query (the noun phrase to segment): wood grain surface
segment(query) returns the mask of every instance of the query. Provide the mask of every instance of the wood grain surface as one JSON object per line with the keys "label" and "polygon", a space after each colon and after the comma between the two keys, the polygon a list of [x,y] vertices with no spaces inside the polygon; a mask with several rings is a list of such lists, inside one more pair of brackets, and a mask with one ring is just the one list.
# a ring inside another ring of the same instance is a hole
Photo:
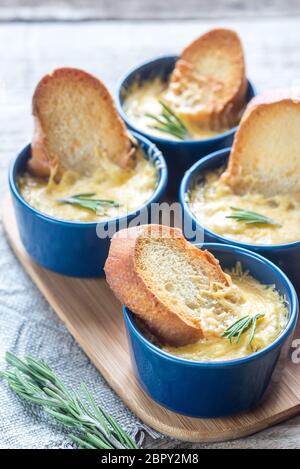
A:
{"label": "wood grain surface", "polygon": [[145,423],[164,434],[184,441],[197,442],[211,442],[229,440],[254,433],[297,414],[300,410],[300,366],[293,363],[290,356],[284,358],[277,368],[271,385],[266,394],[261,405],[250,412],[227,418],[217,419],[206,419],[190,418],[168,411],[151,400],[141,388],[133,373],[121,311],[121,306],[116,300],[103,279],[78,279],[59,275],[42,268],[33,262],[25,252],[19,237],[10,197],[8,195],[5,200],[3,219],[5,230],[9,241],[24,268],[82,348],[110,385],[132,411]]}

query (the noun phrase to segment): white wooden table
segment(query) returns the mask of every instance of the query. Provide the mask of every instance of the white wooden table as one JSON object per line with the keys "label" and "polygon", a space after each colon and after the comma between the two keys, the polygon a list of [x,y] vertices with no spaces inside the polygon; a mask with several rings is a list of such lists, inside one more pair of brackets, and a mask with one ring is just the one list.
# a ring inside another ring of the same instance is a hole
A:
{"label": "white wooden table", "polygon": [[[31,109],[31,96],[35,85],[42,75],[57,67],[66,66],[80,67],[97,75],[114,91],[117,82],[121,75],[134,65],[144,60],[166,53],[175,53],[199,34],[213,26],[219,25],[232,27],[240,34],[245,48],[248,74],[259,90],[282,85],[300,84],[300,62],[299,58],[300,42],[299,17],[290,17],[278,18],[278,8],[270,19],[263,12],[261,19],[253,18],[253,11],[249,13],[246,20],[239,20],[236,13],[234,19],[221,20],[205,19],[180,21],[176,20],[153,21],[146,20],[67,22],[2,22],[0,29],[0,184],[1,196],[7,189],[6,180],[9,161],[31,138],[32,120],[30,113]],[[238,448],[300,448],[300,416],[292,420],[250,437],[225,444],[197,445],[193,447]],[[11,2],[2,2],[7,9],[0,9],[0,19],[11,18],[16,14],[12,11]],[[166,443],[148,442],[149,447],[167,447]],[[191,2],[187,2],[187,16],[191,18]],[[173,447],[178,445],[171,442],[168,446]],[[23,17],[29,14],[23,9]],[[191,447],[181,443],[179,447]],[[153,17],[157,16],[152,8]],[[53,10],[59,17],[59,11]],[[87,8],[92,1],[86,3]],[[280,2],[274,2],[277,7]],[[297,8],[296,2],[291,2]]]}

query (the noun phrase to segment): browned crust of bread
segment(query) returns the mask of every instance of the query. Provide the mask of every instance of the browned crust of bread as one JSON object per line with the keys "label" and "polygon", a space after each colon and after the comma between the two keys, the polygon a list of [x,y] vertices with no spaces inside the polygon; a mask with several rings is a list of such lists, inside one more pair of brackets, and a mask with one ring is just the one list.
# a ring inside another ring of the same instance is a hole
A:
{"label": "browned crust of bread", "polygon": [[226,171],[221,176],[222,181],[229,185],[234,191],[238,193],[243,191],[243,161],[241,161],[241,148],[243,148],[248,141],[247,136],[249,128],[253,121],[266,108],[275,105],[288,105],[295,104],[300,105],[300,88],[296,89],[287,89],[284,88],[280,89],[271,90],[255,97],[248,104],[242,118],[238,129],[235,135]]}
{"label": "browned crust of bread", "polygon": [[34,116],[34,127],[32,140],[31,147],[31,157],[28,162],[28,169],[32,175],[41,177],[45,177],[49,176],[52,168],[54,172],[58,172],[58,160],[57,155],[50,155],[46,150],[46,137],[44,133],[42,128],[41,121],[38,117]]}
{"label": "browned crust of bread", "polygon": [[[191,112],[182,116],[194,123],[198,122],[211,129],[217,129],[234,126],[240,118],[241,112],[245,104],[247,89],[247,81],[245,73],[245,63],[243,49],[240,39],[236,32],[225,28],[217,28],[209,31],[196,39],[183,50],[171,76],[170,86],[178,86],[182,80],[188,81],[191,79],[197,81],[198,77],[194,70],[193,56],[199,50],[211,50],[211,54],[221,54],[226,45],[226,53],[231,50],[232,58],[231,56],[232,63],[236,68],[236,84],[234,88],[230,99],[216,105],[206,113]],[[201,82],[199,82],[199,89],[201,89]],[[211,86],[216,86],[212,82]]]}
{"label": "browned crust of bread", "polygon": [[156,237],[163,238],[179,238],[183,251],[189,251],[190,255],[199,257],[207,264],[211,274],[211,279],[228,285],[230,281],[213,255],[207,251],[203,251],[193,246],[185,240],[180,229],[159,225],[146,225],[122,230],[116,233],[112,239],[108,258],[105,265],[106,280],[117,298],[145,322],[150,331],[163,343],[174,346],[179,346],[195,342],[204,335],[198,321],[193,322],[193,318],[178,314],[170,309],[163,299],[157,295],[151,286],[151,279],[147,277],[147,273],[141,271],[139,267],[139,256],[143,240]]}
{"label": "browned crust of bread", "polygon": [[39,107],[40,98],[43,94],[47,93],[48,85],[58,80],[64,79],[71,82],[79,82],[84,83],[87,87],[91,87],[95,89],[99,92],[99,96],[106,102],[106,108],[102,111],[110,113],[111,123],[115,131],[115,138],[121,140],[123,151],[119,154],[118,164],[122,167],[133,167],[135,160],[135,148],[132,142],[132,138],[129,134],[125,125],[118,113],[112,98],[104,84],[98,79],[92,75],[82,70],[73,68],[59,68],[48,74],[43,77],[38,84],[33,95],[32,102],[32,113],[34,117],[34,130],[31,148],[32,156],[28,163],[28,168],[33,175],[44,177],[49,176],[52,169],[60,173],[65,169],[59,160],[59,155],[49,152],[47,144],[47,136],[45,131],[46,123],[43,116],[40,111],[40,105]]}

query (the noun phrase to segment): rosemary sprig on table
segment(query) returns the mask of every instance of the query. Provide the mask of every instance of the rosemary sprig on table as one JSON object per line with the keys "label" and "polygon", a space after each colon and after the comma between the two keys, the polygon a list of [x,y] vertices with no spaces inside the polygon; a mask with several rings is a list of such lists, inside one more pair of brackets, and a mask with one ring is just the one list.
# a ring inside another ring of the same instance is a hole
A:
{"label": "rosemary sprig on table", "polygon": [[162,110],[159,116],[149,113],[146,114],[146,116],[152,119],[154,123],[151,127],[162,132],[176,137],[181,140],[189,138],[190,136],[185,126],[179,118],[163,101],[159,101],[160,105],[162,106]]}
{"label": "rosemary sprig on table", "polygon": [[232,211],[232,215],[226,216],[226,218],[235,219],[239,222],[243,222],[246,224],[264,224],[275,225],[280,226],[280,224],[274,220],[259,213],[234,207],[230,207]]}
{"label": "rosemary sprig on table", "polygon": [[106,209],[110,207],[119,207],[120,205],[119,203],[113,200],[101,199],[96,199],[90,198],[96,195],[94,193],[82,193],[71,196],[57,199],[58,202],[77,206],[93,211],[98,215],[106,215]]}
{"label": "rosemary sprig on table", "polygon": [[265,316],[264,314],[257,314],[253,316],[248,315],[238,320],[226,329],[222,335],[222,337],[226,337],[232,343],[234,338],[237,345],[240,342],[241,336],[250,329],[251,329],[249,340],[247,346],[251,345],[256,331],[257,321],[261,318]]}
{"label": "rosemary sprig on table", "polygon": [[112,417],[98,407],[87,386],[82,384],[80,393],[73,391],[69,391],[44,360],[35,359],[28,356],[21,360],[9,351],[6,355],[6,362],[14,368],[10,371],[0,372],[0,376],[4,377],[10,387],[17,395],[26,400],[41,406],[49,415],[62,424],[73,429],[76,433],[69,433],[70,437],[79,447],[89,449],[139,449],[135,443]]}

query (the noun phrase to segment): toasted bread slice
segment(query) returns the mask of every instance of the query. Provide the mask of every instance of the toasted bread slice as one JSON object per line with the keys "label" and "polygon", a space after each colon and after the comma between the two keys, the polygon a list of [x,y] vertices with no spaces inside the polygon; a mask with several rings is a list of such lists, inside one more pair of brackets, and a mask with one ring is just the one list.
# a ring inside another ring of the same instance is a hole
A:
{"label": "toasted bread slice", "polygon": [[42,78],[35,91],[33,98],[33,112],[35,125],[32,144],[32,157],[29,163],[29,169],[36,176],[47,176],[54,170],[61,173],[69,169],[88,175],[92,173],[95,168],[99,167],[99,159],[105,156],[121,167],[133,166],[134,162],[134,149],[125,125],[118,115],[111,96],[101,81],[84,71],[70,68],[61,68]]}
{"label": "toasted bread slice", "polygon": [[268,197],[287,192],[300,196],[300,96],[300,89],[289,90],[281,89],[258,96],[251,101],[245,112],[235,137],[227,169],[221,178],[237,193],[242,193],[248,190],[256,191]]}
{"label": "toasted bread slice", "polygon": [[167,101],[176,113],[186,122],[206,128],[218,130],[236,125],[240,118],[242,110],[245,104],[247,85],[245,73],[245,66],[243,49],[239,37],[234,31],[227,29],[213,29],[197,39],[184,49],[171,76],[169,87],[165,97]]}
{"label": "toasted bread slice", "polygon": [[177,346],[195,342],[208,332],[203,327],[201,320],[201,302],[199,298],[199,291],[210,289],[212,282],[228,286],[231,278],[223,272],[218,262],[211,253],[198,249],[186,241],[180,229],[159,225],[145,225],[122,230],[116,233],[112,239],[109,255],[105,265],[106,279],[117,298],[145,322],[149,329],[162,343]]}

